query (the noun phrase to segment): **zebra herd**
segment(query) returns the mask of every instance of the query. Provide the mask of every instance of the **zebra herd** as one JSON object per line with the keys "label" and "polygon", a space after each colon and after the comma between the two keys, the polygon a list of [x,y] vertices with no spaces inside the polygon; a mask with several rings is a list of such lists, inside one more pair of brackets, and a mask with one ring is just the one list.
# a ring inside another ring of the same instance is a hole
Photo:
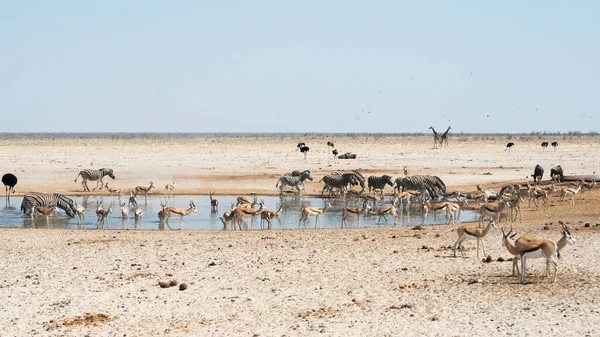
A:
{"label": "zebra herd", "polygon": [[[407,190],[414,190],[426,192],[430,197],[435,198],[446,193],[446,187],[442,180],[437,176],[425,175],[418,175],[399,177],[392,182],[392,177],[388,175],[376,176],[369,176],[367,180],[359,171],[349,171],[347,172],[334,172],[324,176],[319,182],[324,183],[321,193],[322,197],[327,190],[329,197],[336,196],[343,196],[351,191],[352,187],[359,185],[362,190],[358,193],[363,193],[368,189],[368,193],[378,193],[382,196],[384,188],[388,185],[393,188],[394,193],[401,192]],[[305,190],[304,182],[307,180],[313,181],[309,170],[299,170],[287,173],[281,175],[276,185],[280,190],[280,194],[283,194],[285,186],[290,186],[295,188],[298,195]]]}

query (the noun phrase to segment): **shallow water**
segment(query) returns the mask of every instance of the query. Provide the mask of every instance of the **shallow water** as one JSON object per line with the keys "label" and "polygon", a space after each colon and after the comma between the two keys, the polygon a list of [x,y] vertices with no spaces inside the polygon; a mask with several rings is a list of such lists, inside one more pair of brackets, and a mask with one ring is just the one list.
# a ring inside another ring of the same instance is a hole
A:
{"label": "shallow water", "polygon": [[[132,209],[127,219],[122,218],[118,198],[105,196],[90,196],[88,197],[71,197],[75,202],[83,205],[86,209],[85,216],[82,226],[78,226],[76,218],[70,218],[60,208],[56,215],[49,218],[48,225],[45,218],[39,218],[35,220],[19,211],[22,199],[18,197],[11,198],[11,206],[0,208],[0,227],[15,227],[30,228],[34,227],[71,228],[81,228],[94,229],[98,228],[95,210],[99,203],[104,203],[104,208],[110,207],[113,213],[109,215],[104,228],[115,229],[159,229],[158,213],[161,209],[160,202],[165,202],[165,198],[161,196],[149,196],[145,204],[143,196],[138,198],[139,207],[143,210],[143,218],[139,221],[135,221]],[[223,229],[223,225],[219,218],[223,213],[231,208],[231,204],[236,201],[237,196],[216,196],[219,203],[219,213],[212,213],[208,196],[192,196],[175,196],[168,199],[168,205],[188,209],[190,199],[196,204],[197,212],[191,214],[184,218],[183,229],[200,229],[219,230]],[[313,197],[302,197],[287,196],[282,198],[274,196],[264,196],[257,199],[263,200],[267,209],[275,211],[278,203],[283,201],[283,209],[280,216],[282,221],[280,226],[277,220],[273,220],[272,229],[296,229],[301,215],[300,209],[305,206],[324,207],[324,199]],[[325,212],[321,217],[321,228],[341,228],[341,211],[345,204],[344,200],[331,200],[332,209]],[[399,211],[399,218],[396,225],[417,225],[422,223],[421,212],[418,207],[412,207],[407,210]],[[372,215],[368,217],[360,217],[360,227],[378,227],[378,217]],[[459,221],[475,221],[478,215],[470,211],[462,211]],[[179,228],[179,216],[171,216],[168,223],[173,230]],[[347,221],[349,227],[354,228],[358,225],[355,217],[349,217]],[[315,217],[310,217],[307,221],[308,228],[315,228]],[[437,218],[437,224],[445,222],[445,215],[440,211]],[[431,211],[428,218],[428,224],[434,224],[434,216]],[[259,217],[254,222],[254,229],[261,229]],[[393,217],[388,215],[388,225],[393,226]],[[385,221],[382,217],[380,225],[385,226]],[[123,202],[129,199],[123,198]]]}

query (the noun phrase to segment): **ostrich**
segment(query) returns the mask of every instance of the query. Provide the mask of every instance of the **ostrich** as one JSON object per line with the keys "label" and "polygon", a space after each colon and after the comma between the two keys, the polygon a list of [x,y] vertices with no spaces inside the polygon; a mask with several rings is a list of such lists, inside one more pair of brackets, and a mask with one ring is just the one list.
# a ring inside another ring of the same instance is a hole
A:
{"label": "ostrich", "polygon": [[299,142],[301,143],[298,143],[297,148],[300,149],[305,146],[307,145],[303,142]]}
{"label": "ostrich", "polygon": [[544,152],[547,148],[549,143],[546,141],[542,142],[541,145]]}
{"label": "ostrich", "polygon": [[308,147],[304,145],[301,147],[300,148],[300,152],[304,153],[304,158],[306,159],[307,154],[309,150],[309,147]]}
{"label": "ostrich", "polygon": [[515,145],[514,142],[509,142],[506,146],[505,152],[506,151],[508,150],[510,152],[512,147]]}
{"label": "ostrich", "polygon": [[3,175],[1,180],[2,182],[5,186],[6,192],[7,204],[10,204],[10,195],[16,193],[15,187],[18,181],[17,177],[13,174],[9,173]]}
{"label": "ostrich", "polygon": [[555,152],[556,150],[556,149],[558,146],[558,142],[554,141],[556,142],[552,142],[551,144],[553,147]]}
{"label": "ostrich", "polygon": [[338,154],[337,148],[336,150],[335,148],[332,152],[332,153],[334,157],[335,158]]}
{"label": "ostrich", "polygon": [[331,148],[335,147],[333,142],[329,141],[328,140],[327,145],[329,147],[333,147]]}

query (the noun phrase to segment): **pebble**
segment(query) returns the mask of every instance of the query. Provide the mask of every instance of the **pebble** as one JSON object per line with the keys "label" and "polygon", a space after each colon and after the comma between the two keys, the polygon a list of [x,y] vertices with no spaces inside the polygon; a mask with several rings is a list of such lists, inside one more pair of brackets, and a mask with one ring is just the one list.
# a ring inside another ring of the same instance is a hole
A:
{"label": "pebble", "polygon": [[187,289],[187,284],[183,283],[181,285],[180,283],[179,290],[182,291],[183,291]]}

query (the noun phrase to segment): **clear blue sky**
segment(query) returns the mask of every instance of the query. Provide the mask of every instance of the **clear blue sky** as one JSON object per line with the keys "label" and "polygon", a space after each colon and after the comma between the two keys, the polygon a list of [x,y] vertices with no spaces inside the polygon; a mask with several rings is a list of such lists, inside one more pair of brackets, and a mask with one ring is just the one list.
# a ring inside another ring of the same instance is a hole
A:
{"label": "clear blue sky", "polygon": [[537,132],[600,131],[599,101],[600,97],[600,2],[594,1],[164,1],[16,1],[0,1],[0,132],[427,132],[430,125],[441,131],[451,124],[453,132]]}

